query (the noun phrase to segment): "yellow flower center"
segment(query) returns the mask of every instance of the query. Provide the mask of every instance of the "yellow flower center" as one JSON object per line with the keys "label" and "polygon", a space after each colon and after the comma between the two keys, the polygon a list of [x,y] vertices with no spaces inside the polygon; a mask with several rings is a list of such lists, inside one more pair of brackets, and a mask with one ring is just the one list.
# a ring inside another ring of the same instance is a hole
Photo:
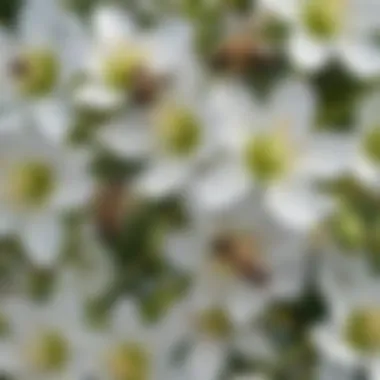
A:
{"label": "yellow flower center", "polygon": [[164,111],[161,116],[158,127],[159,131],[159,137],[165,149],[172,154],[179,156],[186,156],[192,154],[199,145],[201,137],[201,131],[200,122],[194,114],[190,110],[182,108],[172,108]]}
{"label": "yellow flower center", "polygon": [[379,126],[375,126],[365,137],[363,143],[363,145],[364,151],[368,158],[377,164],[380,164],[380,128]]}
{"label": "yellow flower center", "polygon": [[45,95],[50,92],[57,83],[60,69],[58,60],[55,54],[49,50],[39,49],[37,50],[33,50],[20,54],[20,56],[14,60],[11,67],[12,75],[20,91],[27,96],[40,96]]}
{"label": "yellow flower center", "polygon": [[69,358],[69,346],[64,336],[55,331],[44,331],[31,342],[29,344],[27,348],[27,356],[30,364],[35,370],[43,372],[48,371],[57,371],[63,369]]}
{"label": "yellow flower center", "polygon": [[344,19],[345,1],[347,0],[305,0],[302,10],[304,24],[309,33],[318,38],[325,39],[335,36],[340,32],[343,26]]}
{"label": "yellow flower center", "polygon": [[143,64],[143,58],[141,53],[135,50],[131,50],[124,48],[116,49],[109,54],[106,58],[103,65],[103,73],[106,83],[111,87],[122,90],[131,88],[133,78],[136,72]]}
{"label": "yellow flower center", "polygon": [[148,353],[140,345],[132,343],[122,343],[112,349],[108,356],[108,370],[112,380],[147,380],[149,376],[149,362]]}
{"label": "yellow flower center", "polygon": [[232,330],[232,324],[227,314],[223,309],[219,308],[212,308],[202,312],[198,319],[198,325],[200,332],[215,339],[222,339],[226,337],[231,334]]}
{"label": "yellow flower center", "polygon": [[256,179],[257,177],[260,181],[269,182],[275,180],[284,175],[289,167],[291,158],[291,148],[286,138],[278,134],[263,134],[254,137],[248,141],[244,154],[245,161],[249,170]]}
{"label": "yellow flower center", "polygon": [[41,162],[33,162],[31,161],[26,163],[22,163],[13,168],[9,177],[9,197],[15,204],[32,207],[41,205],[48,199],[52,192],[54,187],[54,175],[51,168],[48,164]]}
{"label": "yellow flower center", "polygon": [[365,241],[366,232],[365,229],[365,225],[358,214],[354,211],[346,208],[342,208],[344,209],[339,210],[332,219],[332,227],[331,229],[332,235],[336,243],[342,248],[347,251],[352,251],[358,249],[362,247]]}
{"label": "yellow flower center", "polygon": [[365,308],[354,311],[349,317],[346,324],[344,333],[347,341],[354,348],[360,351],[370,352],[379,351],[380,349],[380,308]]}

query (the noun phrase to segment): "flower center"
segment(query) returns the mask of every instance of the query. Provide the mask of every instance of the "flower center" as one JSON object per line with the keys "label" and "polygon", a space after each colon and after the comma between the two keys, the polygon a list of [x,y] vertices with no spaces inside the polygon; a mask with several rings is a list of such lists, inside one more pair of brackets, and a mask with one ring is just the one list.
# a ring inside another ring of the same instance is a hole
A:
{"label": "flower center", "polygon": [[249,170],[255,177],[262,181],[270,181],[275,180],[282,176],[286,171],[289,165],[290,157],[290,147],[286,140],[277,134],[264,134],[256,136],[249,141],[248,142],[245,151],[245,160]]}
{"label": "flower center", "polygon": [[343,20],[343,14],[345,6],[345,0],[306,0],[302,9],[304,25],[309,32],[315,37],[322,39],[327,39],[338,34],[342,28]]}
{"label": "flower center", "polygon": [[361,248],[365,240],[365,226],[359,215],[354,211],[346,209],[343,209],[338,211],[332,219],[331,232],[334,239],[337,244],[342,248],[349,251],[355,250]]}
{"label": "flower center", "polygon": [[372,161],[377,164],[380,164],[380,127],[375,127],[366,135],[363,142],[363,146],[365,153],[371,161]]}
{"label": "flower center", "polygon": [[141,68],[143,61],[142,56],[140,53],[133,50],[123,49],[118,49],[111,52],[107,57],[104,62],[103,67],[103,72],[104,78],[107,84],[111,87],[122,90],[124,89],[128,89],[132,86],[133,78],[136,72]]}
{"label": "flower center", "polygon": [[28,347],[28,358],[32,367],[39,371],[52,371],[61,370],[67,362],[69,357],[69,346],[64,336],[56,331],[45,331],[33,340]]}
{"label": "flower center", "polygon": [[52,193],[54,186],[54,175],[51,168],[48,164],[41,162],[29,162],[20,164],[13,169],[10,175],[9,181],[10,189],[9,187],[10,197],[15,203],[27,206],[36,206],[40,205],[46,201]]}
{"label": "flower center", "polygon": [[228,316],[224,310],[220,308],[212,308],[206,310],[202,312],[198,319],[198,327],[201,333],[203,333],[208,336],[215,339],[222,339],[227,337],[232,331],[232,324]]}
{"label": "flower center", "polygon": [[108,357],[108,370],[112,380],[147,380],[149,375],[149,360],[148,355],[144,348],[137,344],[127,343],[123,343],[112,349]]}
{"label": "flower center", "polygon": [[196,116],[187,109],[179,108],[173,108],[164,112],[159,122],[159,136],[166,150],[175,155],[182,156],[186,156],[192,154],[199,145],[201,136],[201,132],[200,123]]}
{"label": "flower center", "polygon": [[348,343],[354,348],[360,351],[371,352],[380,350],[380,308],[367,308],[365,309],[355,310],[348,318],[345,328],[345,336]]}
{"label": "flower center", "polygon": [[59,61],[52,51],[40,49],[26,52],[22,54],[13,61],[11,65],[11,73],[21,92],[26,95],[31,96],[39,96],[44,95],[50,92],[57,82],[59,74]]}

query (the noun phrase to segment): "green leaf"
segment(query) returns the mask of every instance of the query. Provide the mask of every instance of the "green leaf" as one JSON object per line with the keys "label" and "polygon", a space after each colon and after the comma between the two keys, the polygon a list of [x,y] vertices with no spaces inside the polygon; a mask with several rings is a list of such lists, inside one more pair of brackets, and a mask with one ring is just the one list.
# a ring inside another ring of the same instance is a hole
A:
{"label": "green leaf", "polygon": [[14,27],[17,21],[17,17],[21,8],[24,4],[24,0],[2,0],[0,3],[0,23],[1,23],[9,27]]}
{"label": "green leaf", "polygon": [[317,113],[316,124],[319,129],[326,129],[341,132],[347,132],[355,129],[354,120],[354,116],[356,102],[362,94],[364,89],[364,84],[354,77],[340,65],[335,63],[328,66],[323,70],[315,75],[311,80],[318,100],[318,109]]}

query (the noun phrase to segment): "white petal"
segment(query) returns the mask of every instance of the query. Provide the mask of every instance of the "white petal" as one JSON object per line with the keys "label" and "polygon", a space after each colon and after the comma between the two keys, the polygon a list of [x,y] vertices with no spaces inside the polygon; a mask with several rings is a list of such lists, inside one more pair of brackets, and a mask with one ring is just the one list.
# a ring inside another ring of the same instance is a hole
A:
{"label": "white petal", "polygon": [[162,161],[155,164],[144,173],[137,183],[137,190],[148,197],[158,198],[167,196],[177,192],[183,187],[188,180],[191,173],[191,166],[186,163],[173,161]]}
{"label": "white petal", "polygon": [[85,107],[102,110],[103,111],[114,110],[122,106],[125,100],[125,96],[119,92],[110,90],[105,86],[101,84],[87,84],[78,90],[75,95],[75,100],[77,104]]}
{"label": "white petal", "polygon": [[197,345],[194,349],[193,353],[191,354],[189,366],[190,366],[190,379],[217,380],[219,376],[223,373],[223,367],[226,362],[226,349],[222,346],[215,343],[209,342],[205,342]]}
{"label": "white petal", "polygon": [[289,50],[292,62],[296,67],[306,71],[314,71],[319,69],[327,63],[331,56],[331,48],[327,45],[321,42],[315,40],[305,34],[301,33],[297,33],[291,38],[290,43]]}
{"label": "white petal", "polygon": [[380,170],[379,166],[372,162],[366,157],[362,154],[358,154],[354,162],[353,167],[353,173],[356,177],[358,179],[364,184],[368,186],[373,189],[380,189]]}
{"label": "white petal", "polygon": [[275,128],[281,126],[281,123],[284,123],[285,127],[289,127],[289,132],[292,138],[300,139],[306,136],[312,128],[314,121],[314,116],[316,105],[316,101],[315,96],[309,84],[304,81],[296,79],[289,79],[276,90],[271,101],[271,115],[270,117],[274,119],[268,127]]}
{"label": "white petal", "polygon": [[367,79],[375,77],[380,75],[380,52],[378,47],[370,45],[369,43],[349,41],[345,41],[338,49],[344,64],[346,64],[349,70],[355,75],[359,76],[360,78]]}
{"label": "white petal", "polygon": [[300,166],[297,168],[298,172],[307,177],[328,178],[332,178],[344,174],[352,167],[356,154],[358,141],[354,136],[344,136],[340,134],[328,133],[318,133],[320,134],[311,135],[309,144],[305,146],[306,151],[303,157],[300,157]]}
{"label": "white petal", "polygon": [[63,227],[61,223],[55,215],[36,215],[28,220],[24,228],[22,236],[25,246],[25,248],[31,260],[36,264],[42,266],[51,266],[56,262],[61,252],[63,237]]}
{"label": "white petal", "polygon": [[274,0],[260,0],[259,5],[264,11],[268,11],[275,14],[288,20],[296,20],[297,12],[299,8],[300,4],[299,0],[284,0],[280,1]]}
{"label": "white petal", "polygon": [[357,118],[356,123],[358,124],[358,128],[360,128],[360,132],[365,132],[371,129],[379,123],[380,119],[379,115],[380,103],[380,95],[378,91],[371,92],[366,95],[362,99],[357,106],[356,111],[356,116]]}
{"label": "white petal", "polygon": [[66,179],[61,185],[54,196],[51,205],[53,209],[58,210],[66,210],[66,211],[78,209],[83,207],[87,205],[93,195],[94,189],[94,184],[89,178],[83,177],[85,178]]}
{"label": "white petal", "polygon": [[94,13],[92,23],[99,42],[106,45],[108,44],[119,43],[130,39],[134,32],[134,25],[130,16],[121,9],[120,9],[115,6],[110,6],[104,5],[98,7]]}
{"label": "white petal", "polygon": [[37,103],[34,108],[34,113],[36,126],[38,130],[54,143],[63,143],[72,125],[72,113],[68,105],[63,102],[64,101],[47,99]]}
{"label": "white petal", "polygon": [[190,25],[182,21],[174,20],[173,21],[167,22],[161,27],[154,31],[148,38],[146,42],[148,51],[150,52],[151,58],[149,62],[150,66],[159,72],[166,73],[172,73],[176,71],[182,65],[186,64],[191,56],[191,30]]}
{"label": "white petal", "polygon": [[279,222],[286,227],[298,230],[305,231],[309,230],[328,213],[332,206],[330,201],[311,189],[308,185],[301,182],[302,183],[285,183],[269,189],[265,200],[267,208]]}
{"label": "white petal", "polygon": [[8,235],[14,231],[16,225],[17,219],[15,214],[5,208],[1,208],[3,209],[0,209],[0,236]]}
{"label": "white petal", "polygon": [[135,125],[131,126],[123,125],[119,125],[115,126],[106,126],[99,132],[98,137],[100,143],[106,145],[104,146],[121,157],[130,158],[141,158],[147,155],[151,150],[153,145],[152,137],[150,132],[145,125]]}
{"label": "white petal", "polygon": [[18,133],[24,128],[26,123],[25,116],[25,115],[22,109],[18,108],[16,109],[18,110],[11,110],[8,112],[2,113],[0,120],[0,133]]}
{"label": "white petal", "polygon": [[191,191],[191,197],[195,207],[204,212],[215,212],[222,211],[231,207],[244,197],[249,191],[252,184],[246,173],[240,165],[233,163],[224,165],[222,165],[218,168],[214,168],[212,171],[193,184]]}

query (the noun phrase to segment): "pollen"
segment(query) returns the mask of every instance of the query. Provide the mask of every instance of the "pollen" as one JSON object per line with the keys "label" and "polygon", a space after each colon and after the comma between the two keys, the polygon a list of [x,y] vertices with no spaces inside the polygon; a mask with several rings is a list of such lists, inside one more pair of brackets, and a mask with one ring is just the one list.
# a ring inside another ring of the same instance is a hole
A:
{"label": "pollen", "polygon": [[159,137],[160,138],[165,150],[170,153],[177,156],[187,156],[192,154],[199,145],[201,137],[201,131],[200,122],[195,114],[186,108],[174,107],[165,110],[160,116],[158,125]]}
{"label": "pollen", "polygon": [[103,68],[103,73],[105,81],[110,87],[121,90],[128,89],[132,86],[133,79],[136,72],[142,67],[144,59],[140,51],[121,48],[111,52],[104,61]]}
{"label": "pollen", "polygon": [[366,135],[364,139],[363,144],[364,151],[368,158],[376,164],[380,164],[380,127],[375,127]]}
{"label": "pollen", "polygon": [[144,380],[148,379],[149,373],[149,359],[148,354],[142,346],[136,343],[122,343],[112,349],[109,353],[107,362],[108,364],[108,370],[112,380]]}
{"label": "pollen", "polygon": [[247,167],[254,177],[264,182],[270,182],[279,178],[286,173],[290,163],[291,154],[288,140],[278,134],[261,134],[254,137],[248,141],[244,154]]}
{"label": "pollen", "polygon": [[35,370],[43,372],[60,370],[67,364],[69,357],[69,346],[64,336],[56,331],[44,331],[31,341],[27,347],[27,357],[30,364]]}
{"label": "pollen", "polygon": [[302,9],[304,24],[306,28],[315,38],[326,39],[336,36],[342,28],[344,19],[345,0],[306,0]]}
{"label": "pollen", "polygon": [[20,92],[27,96],[42,96],[47,94],[52,91],[58,80],[60,68],[58,59],[53,51],[40,49],[41,50],[30,50],[19,55],[11,64],[11,74]]}
{"label": "pollen", "polygon": [[10,185],[9,192],[10,199],[17,204],[27,206],[38,206],[44,203],[48,199],[52,192],[54,187],[54,176],[51,168],[48,164],[41,162],[33,162],[32,161],[25,163],[21,163],[12,168],[10,173],[9,184]]}
{"label": "pollen", "polygon": [[349,316],[344,331],[345,337],[348,343],[356,350],[364,352],[376,352],[380,350],[380,308],[372,307],[374,308],[364,308],[356,310]]}

